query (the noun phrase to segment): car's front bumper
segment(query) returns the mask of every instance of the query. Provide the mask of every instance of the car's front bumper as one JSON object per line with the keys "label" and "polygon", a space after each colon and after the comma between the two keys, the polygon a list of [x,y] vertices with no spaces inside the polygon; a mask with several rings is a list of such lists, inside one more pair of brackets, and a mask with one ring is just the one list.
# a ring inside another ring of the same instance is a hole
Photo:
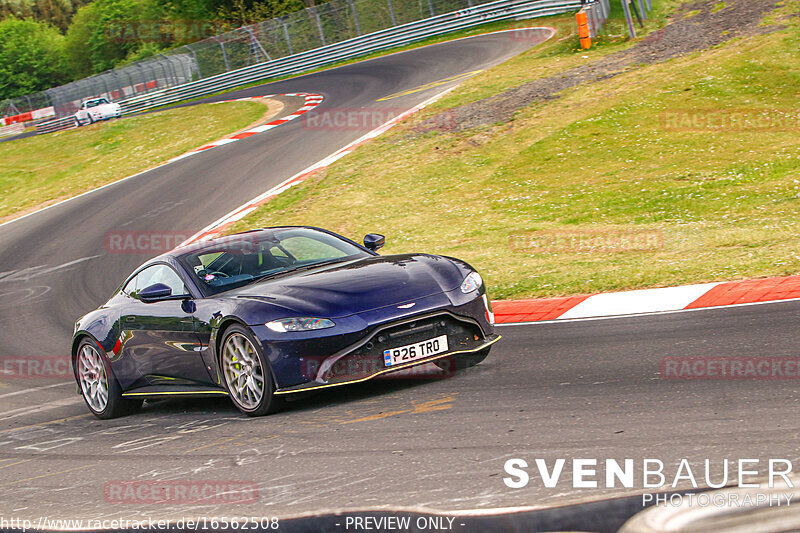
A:
{"label": "car's front bumper", "polygon": [[[441,359],[479,352],[489,347],[500,339],[499,335],[492,333],[485,335],[479,324],[473,319],[444,311],[438,311],[384,324],[360,340],[332,355],[323,357],[305,356],[298,361],[306,382],[277,389],[276,394],[286,394],[361,382],[375,377],[432,362]],[[385,366],[384,350],[428,340],[446,334],[449,348],[445,352],[403,363]]]}

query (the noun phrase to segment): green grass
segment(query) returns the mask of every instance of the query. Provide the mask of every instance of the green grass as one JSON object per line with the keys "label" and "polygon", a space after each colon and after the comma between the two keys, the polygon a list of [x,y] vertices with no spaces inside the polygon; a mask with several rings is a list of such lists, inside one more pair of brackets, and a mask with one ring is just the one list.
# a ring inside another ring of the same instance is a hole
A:
{"label": "green grass", "polygon": [[68,197],[153,167],[185,152],[243,128],[261,118],[268,110],[263,104],[253,102],[217,103],[175,109],[86,126],[82,128],[0,143],[0,220],[61,198]]}
{"label": "green grass", "polygon": [[[800,142],[798,116],[800,73],[796,67],[796,51],[800,44],[797,18],[782,20],[789,27],[777,33],[737,40],[661,64],[634,68],[618,77],[565,91],[558,100],[534,104],[518,112],[512,122],[456,133],[419,133],[405,123],[335,163],[325,172],[287,191],[237,224],[233,231],[279,224],[308,224],[326,227],[354,238],[373,231],[387,234],[385,253],[420,251],[463,257],[484,273],[494,298],[541,297],[799,273],[800,269]],[[475,77],[439,103],[428,114],[580,63],[586,54],[592,59],[629,44],[610,42],[588,52],[573,52],[571,41],[554,41]],[[621,251],[586,250],[533,252],[511,246],[513,237],[546,230],[573,233],[643,230],[663,234],[663,246],[657,249]],[[713,112],[722,109],[768,109],[795,117],[790,128],[718,129],[679,131],[665,127],[661,114],[674,111]]]}

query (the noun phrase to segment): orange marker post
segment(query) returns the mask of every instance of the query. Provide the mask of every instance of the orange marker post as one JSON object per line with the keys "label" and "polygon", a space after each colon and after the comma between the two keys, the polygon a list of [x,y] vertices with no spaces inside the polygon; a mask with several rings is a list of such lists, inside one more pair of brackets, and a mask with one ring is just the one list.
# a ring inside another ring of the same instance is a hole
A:
{"label": "orange marker post", "polygon": [[580,39],[581,49],[589,49],[591,46],[591,41],[587,12],[583,9],[576,14],[576,18],[578,27],[578,31]]}

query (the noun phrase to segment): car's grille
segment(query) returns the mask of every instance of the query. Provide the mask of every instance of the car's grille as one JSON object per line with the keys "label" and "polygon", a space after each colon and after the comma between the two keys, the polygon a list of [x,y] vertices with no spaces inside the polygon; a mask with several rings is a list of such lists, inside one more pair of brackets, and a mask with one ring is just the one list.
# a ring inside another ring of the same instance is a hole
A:
{"label": "car's grille", "polygon": [[483,338],[482,332],[477,325],[456,319],[450,315],[444,314],[420,319],[378,331],[371,336],[367,342],[340,359],[322,376],[326,382],[358,379],[369,376],[387,368],[384,362],[384,350],[395,348],[431,339],[443,335],[447,335],[448,345],[448,352],[469,349],[480,344]]}

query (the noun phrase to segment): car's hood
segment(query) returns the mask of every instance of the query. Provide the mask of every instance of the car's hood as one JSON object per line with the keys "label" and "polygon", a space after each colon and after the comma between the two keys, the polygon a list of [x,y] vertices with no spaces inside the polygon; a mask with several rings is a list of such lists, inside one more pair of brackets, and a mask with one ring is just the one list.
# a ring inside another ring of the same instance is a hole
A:
{"label": "car's hood", "polygon": [[402,255],[377,256],[321,267],[317,269],[267,280],[224,293],[225,298],[253,297],[287,309],[295,316],[341,317],[382,307],[399,304],[457,288],[462,281],[463,274],[452,260],[439,256],[420,254],[406,254]]}

